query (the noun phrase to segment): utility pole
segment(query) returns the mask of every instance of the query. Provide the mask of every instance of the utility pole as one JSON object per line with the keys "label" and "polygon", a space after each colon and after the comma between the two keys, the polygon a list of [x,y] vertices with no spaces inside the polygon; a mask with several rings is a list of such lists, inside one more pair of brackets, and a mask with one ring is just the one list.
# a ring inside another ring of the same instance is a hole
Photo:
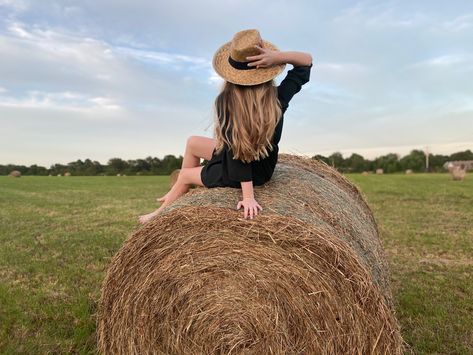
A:
{"label": "utility pole", "polygon": [[425,171],[428,172],[429,170],[429,159],[430,151],[428,146],[426,146],[424,151],[425,155]]}

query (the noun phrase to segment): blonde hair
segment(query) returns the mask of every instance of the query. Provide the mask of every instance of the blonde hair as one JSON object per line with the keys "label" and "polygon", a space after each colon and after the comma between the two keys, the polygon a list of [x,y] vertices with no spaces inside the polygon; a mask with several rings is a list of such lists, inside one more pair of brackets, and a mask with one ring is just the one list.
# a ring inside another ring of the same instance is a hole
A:
{"label": "blonde hair", "polygon": [[225,81],[221,90],[215,101],[215,135],[217,152],[221,152],[226,144],[231,150],[234,158],[245,162],[249,162],[267,157],[273,149],[271,140],[282,113],[282,109],[277,94],[277,88],[274,84],[274,79],[261,84],[248,86],[235,84]]}

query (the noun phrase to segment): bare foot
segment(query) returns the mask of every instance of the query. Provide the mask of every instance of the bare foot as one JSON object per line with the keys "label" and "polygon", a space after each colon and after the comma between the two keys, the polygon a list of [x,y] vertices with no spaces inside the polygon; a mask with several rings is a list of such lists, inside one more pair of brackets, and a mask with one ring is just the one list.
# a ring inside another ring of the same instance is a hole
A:
{"label": "bare foot", "polygon": [[164,202],[166,199],[169,193],[169,192],[167,193],[163,196],[156,199],[157,202]]}
{"label": "bare foot", "polygon": [[156,210],[148,214],[143,215],[139,216],[139,221],[142,225],[143,224],[147,222],[153,218],[159,213],[159,209]]}

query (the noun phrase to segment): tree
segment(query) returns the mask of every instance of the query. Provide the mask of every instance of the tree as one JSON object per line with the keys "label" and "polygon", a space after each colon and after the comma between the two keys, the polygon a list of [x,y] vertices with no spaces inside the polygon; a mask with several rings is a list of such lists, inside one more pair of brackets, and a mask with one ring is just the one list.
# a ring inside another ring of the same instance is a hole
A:
{"label": "tree", "polygon": [[120,173],[120,174],[124,172],[128,167],[128,163],[120,158],[113,158],[108,161],[107,173],[112,175]]}
{"label": "tree", "polygon": [[450,156],[450,160],[453,161],[472,160],[473,160],[473,152],[470,150],[465,150],[467,151],[459,152],[455,153]]}
{"label": "tree", "polygon": [[375,162],[375,168],[381,168],[387,173],[391,173],[395,172],[400,171],[400,166],[399,157],[397,154],[393,153],[389,153],[389,154],[376,158],[374,164]]}
{"label": "tree", "polygon": [[414,171],[420,172],[425,170],[425,153],[421,150],[412,150],[409,154],[400,159],[400,166],[402,170],[405,170],[410,169]]}
{"label": "tree", "polygon": [[341,153],[339,152],[334,152],[333,154],[328,157],[329,163],[329,164],[338,169],[342,169],[344,166],[344,159]]}
{"label": "tree", "polygon": [[345,165],[348,171],[353,172],[361,172],[367,170],[367,166],[368,164],[364,157],[358,154],[354,153],[345,161]]}

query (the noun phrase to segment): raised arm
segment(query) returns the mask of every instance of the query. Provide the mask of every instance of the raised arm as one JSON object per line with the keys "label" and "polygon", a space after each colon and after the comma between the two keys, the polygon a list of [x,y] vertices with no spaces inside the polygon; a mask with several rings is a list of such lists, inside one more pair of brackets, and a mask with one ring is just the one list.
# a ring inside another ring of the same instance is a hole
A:
{"label": "raised arm", "polygon": [[281,51],[275,53],[276,64],[282,64],[286,63],[291,64],[294,66],[309,66],[312,62],[312,58],[311,54],[305,52],[291,51],[287,51],[285,52]]}
{"label": "raised arm", "polygon": [[311,65],[313,59],[310,53],[295,51],[278,51],[272,50],[268,48],[264,48],[257,45],[256,48],[259,48],[260,54],[253,56],[246,57],[250,62],[247,66],[257,66],[257,68],[261,68],[268,67],[275,65],[283,64],[288,63],[294,66],[307,66]]}

